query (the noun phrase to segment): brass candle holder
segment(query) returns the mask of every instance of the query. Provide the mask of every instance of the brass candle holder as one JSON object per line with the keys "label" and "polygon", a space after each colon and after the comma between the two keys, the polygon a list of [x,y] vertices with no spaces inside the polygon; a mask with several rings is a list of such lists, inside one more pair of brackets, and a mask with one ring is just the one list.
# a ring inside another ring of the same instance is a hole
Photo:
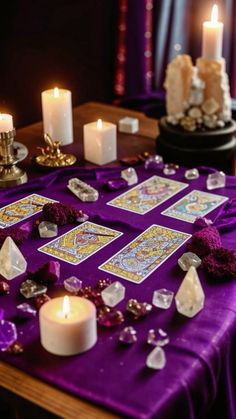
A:
{"label": "brass candle holder", "polygon": [[19,168],[16,165],[21,159],[17,157],[14,151],[14,146],[13,146],[15,134],[16,134],[15,129],[10,130],[12,131],[2,132],[0,134],[0,187],[4,187],[15,186],[27,182],[27,176],[26,172]]}
{"label": "brass candle holder", "polygon": [[45,133],[44,136],[45,143],[47,144],[47,147],[38,147],[41,151],[42,154],[36,157],[36,162],[38,165],[50,168],[57,168],[69,166],[73,165],[76,161],[76,157],[74,155],[70,154],[64,154],[60,149],[60,145],[61,145],[60,141],[56,140],[52,140],[52,139],[49,134]]}

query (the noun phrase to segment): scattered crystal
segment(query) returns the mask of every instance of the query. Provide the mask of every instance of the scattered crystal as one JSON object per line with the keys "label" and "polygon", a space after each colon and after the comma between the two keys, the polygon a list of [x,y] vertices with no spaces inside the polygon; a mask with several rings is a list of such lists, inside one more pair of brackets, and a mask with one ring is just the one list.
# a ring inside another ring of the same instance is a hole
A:
{"label": "scattered crystal", "polygon": [[169,342],[169,338],[167,334],[163,329],[159,328],[157,331],[153,329],[150,329],[148,332],[147,343],[156,346],[164,346],[168,344]]}
{"label": "scattered crystal", "polygon": [[27,279],[27,280],[21,283],[20,289],[20,293],[26,298],[30,298],[43,294],[47,291],[47,287],[45,285],[39,284],[32,280]]}
{"label": "scattered crystal", "polygon": [[188,317],[192,317],[196,315],[199,311],[203,309],[205,296],[196,270],[194,266],[191,266],[188,271],[183,280],[175,297],[176,307],[178,312]]}
{"label": "scattered crystal", "polygon": [[126,188],[128,186],[128,182],[124,179],[120,177],[121,178],[115,178],[107,180],[104,184],[105,187],[109,190],[115,191],[118,190]]}
{"label": "scattered crystal", "polygon": [[46,302],[50,300],[50,297],[46,294],[42,294],[40,295],[39,295],[35,297],[34,298],[34,304],[37,310],[39,310],[42,305],[46,303]]}
{"label": "scattered crystal", "polygon": [[16,306],[18,316],[26,319],[31,318],[36,316],[37,312],[34,307],[27,303],[23,303]]}
{"label": "scattered crystal", "polygon": [[129,327],[126,327],[120,332],[119,339],[122,342],[129,344],[135,343],[137,340],[137,333],[135,329],[131,326],[127,326]]}
{"label": "scattered crystal", "polygon": [[102,298],[106,306],[112,307],[116,306],[119,302],[123,300],[125,296],[125,288],[119,281],[115,281],[117,282],[114,282],[106,288],[101,292]]}
{"label": "scattered crystal", "polygon": [[47,238],[56,237],[58,234],[58,229],[57,225],[48,221],[41,221],[38,226],[39,234],[41,238]]}
{"label": "scattered crystal", "polygon": [[76,218],[76,220],[78,223],[82,223],[88,220],[89,218],[89,216],[81,211],[81,215],[80,216]]}
{"label": "scattered crystal", "polygon": [[153,295],[152,304],[157,307],[160,308],[164,309],[168,309],[171,305],[173,299],[174,293],[171,291],[164,288],[163,289],[159,289],[154,291]]}
{"label": "scattered crystal", "polygon": [[141,303],[139,302],[135,299],[130,299],[127,304],[126,309],[128,312],[132,313],[135,319],[145,316],[150,313],[152,309],[152,305],[148,303],[145,302]]}
{"label": "scattered crystal", "polygon": [[111,279],[107,278],[106,279],[102,279],[98,280],[98,281],[95,287],[101,291],[107,287],[112,283]]}
{"label": "scattered crystal", "polygon": [[93,202],[98,200],[99,196],[99,194],[97,190],[91,186],[77,178],[74,178],[70,179],[67,186],[70,191],[75,194],[78,198],[84,202]]}
{"label": "scattered crystal", "polygon": [[0,295],[5,295],[9,294],[10,290],[10,288],[9,284],[4,281],[0,281]]}
{"label": "scattered crystal", "polygon": [[44,264],[35,271],[34,272],[28,271],[28,278],[31,279],[36,282],[44,283],[48,284],[57,282],[59,280],[60,276],[60,262],[58,261],[50,260],[50,261]]}
{"label": "scattered crystal", "polygon": [[136,133],[139,129],[139,120],[136,118],[128,117],[124,117],[118,121],[118,127],[120,132],[131,133]]}
{"label": "scattered crystal", "polygon": [[164,163],[163,165],[163,160],[162,156],[158,155],[150,155],[145,161],[145,168],[146,170],[157,169],[163,169]]}
{"label": "scattered crystal", "polygon": [[197,225],[203,227],[211,226],[213,223],[213,221],[212,220],[205,217],[198,216],[198,218],[197,216],[194,222],[194,225]]}
{"label": "scattered crystal", "polygon": [[87,287],[80,288],[77,292],[77,295],[81,297],[89,299],[90,301],[94,303],[96,307],[99,307],[104,305],[103,299],[102,299],[100,290],[96,288],[92,288],[91,286],[87,286]]}
{"label": "scattered crystal", "polygon": [[206,184],[208,190],[212,190],[214,189],[221,188],[225,187],[226,181],[226,177],[224,173],[225,172],[219,171],[221,172],[216,172],[208,175],[207,179]]}
{"label": "scattered crystal", "polygon": [[77,293],[82,287],[82,280],[81,280],[74,276],[72,276],[64,280],[64,288],[69,292],[73,293]]}
{"label": "scattered crystal", "polygon": [[126,169],[121,171],[121,177],[125,180],[127,181],[129,186],[136,184],[138,181],[138,177],[135,169],[131,167],[130,167]]}
{"label": "scattered crystal", "polygon": [[189,180],[191,180],[198,179],[199,177],[199,173],[198,169],[194,168],[190,169],[185,171],[185,178]]}
{"label": "scattered crystal", "polygon": [[175,174],[177,169],[179,169],[179,166],[173,163],[169,163],[164,165],[163,173],[166,175],[173,175]]}
{"label": "scattered crystal", "polygon": [[23,344],[21,342],[17,341],[14,342],[9,346],[8,347],[6,350],[7,353],[13,355],[17,355],[21,354],[24,350]]}
{"label": "scattered crystal", "polygon": [[0,350],[2,351],[6,351],[6,350],[17,338],[17,332],[15,324],[9,321],[3,320],[4,319],[0,320]]}
{"label": "scattered crystal", "polygon": [[0,274],[7,279],[10,280],[25,272],[27,267],[27,263],[24,257],[14,242],[11,237],[7,237],[4,242],[1,248],[0,253]]}
{"label": "scattered crystal", "polygon": [[157,346],[152,351],[148,356],[146,360],[146,366],[149,368],[153,369],[160,370],[164,368],[166,364],[166,358],[164,350],[161,347]]}
{"label": "scattered crystal", "polygon": [[121,324],[124,320],[124,319],[123,315],[121,311],[118,311],[113,308],[105,306],[102,306],[98,311],[98,316],[97,318],[98,322],[101,326],[110,327],[116,326]]}
{"label": "scattered crystal", "polygon": [[193,266],[197,269],[201,264],[201,260],[195,253],[191,252],[185,252],[178,260],[178,264],[183,271],[188,271],[191,266]]}

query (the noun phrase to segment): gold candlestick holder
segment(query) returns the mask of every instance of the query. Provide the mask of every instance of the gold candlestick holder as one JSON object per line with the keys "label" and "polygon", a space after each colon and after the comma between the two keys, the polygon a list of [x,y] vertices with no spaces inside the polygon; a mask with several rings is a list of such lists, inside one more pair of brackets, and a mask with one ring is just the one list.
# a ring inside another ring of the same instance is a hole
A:
{"label": "gold candlestick holder", "polygon": [[60,141],[56,140],[52,140],[52,139],[49,134],[45,133],[44,136],[45,143],[47,144],[47,147],[38,147],[41,151],[42,154],[36,157],[36,162],[38,165],[50,168],[57,168],[69,166],[73,165],[76,161],[76,157],[74,155],[70,154],[64,154],[60,149],[60,145],[61,145]]}
{"label": "gold candlestick holder", "polygon": [[21,159],[17,157],[14,151],[14,146],[13,146],[15,134],[16,134],[15,129],[5,132],[0,132],[0,187],[4,187],[15,186],[27,182],[27,176],[26,172],[21,169],[16,165]]}

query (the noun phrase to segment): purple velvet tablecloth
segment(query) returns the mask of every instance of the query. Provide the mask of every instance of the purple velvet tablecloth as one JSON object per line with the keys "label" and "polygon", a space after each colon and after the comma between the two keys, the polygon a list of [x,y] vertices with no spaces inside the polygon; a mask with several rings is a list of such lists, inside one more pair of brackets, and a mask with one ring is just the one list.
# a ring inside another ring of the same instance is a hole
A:
{"label": "purple velvet tablecloth", "polygon": [[[109,329],[98,328],[98,343],[92,350],[78,356],[66,357],[52,356],[40,346],[38,320],[19,321],[16,316],[16,305],[26,300],[19,294],[19,285],[26,276],[22,275],[11,281],[11,291],[9,295],[0,297],[0,307],[5,309],[6,318],[16,321],[19,339],[24,343],[25,351],[18,357],[1,352],[1,359],[43,380],[68,392],[113,410],[126,417],[141,418],[194,418],[213,417],[236,418],[236,355],[236,281],[232,280],[224,283],[212,283],[204,271],[200,269],[199,274],[206,297],[204,309],[193,319],[186,318],[177,313],[174,302],[169,310],[154,309],[147,317],[137,321],[126,319],[123,325]],[[83,280],[84,285],[95,285],[98,279],[106,277],[119,281],[126,286],[126,299],[117,307],[124,312],[128,298],[136,298],[141,301],[151,302],[153,291],[160,288],[165,288],[176,292],[185,274],[177,265],[177,260],[184,251],[185,245],[180,248],[142,283],[138,285],[100,271],[97,267],[152,224],[158,224],[192,234],[197,229],[191,224],[161,215],[162,211],[193,189],[206,190],[206,176],[212,170],[202,169],[200,179],[189,182],[188,187],[147,214],[143,216],[108,206],[105,204],[121,192],[107,192],[102,188],[103,180],[120,174],[120,169],[82,170],[78,168],[70,168],[50,174],[13,189],[0,191],[0,205],[5,205],[34,192],[67,203],[71,203],[89,214],[91,221],[122,231],[123,235],[77,266],[70,265],[61,261],[61,277],[59,283],[49,287],[48,295],[57,296],[63,289],[63,280],[73,274]],[[162,327],[170,335],[170,343],[165,347],[167,360],[166,367],[161,371],[149,370],[145,365],[146,358],[152,347],[146,343],[148,329]],[[68,179],[77,176],[99,190],[100,200],[93,203],[81,203],[66,187]],[[38,252],[37,248],[51,240],[32,237],[20,246],[21,250],[28,262],[28,269],[34,270],[52,258],[48,255]],[[127,325],[133,325],[137,330],[138,342],[127,347],[118,343],[119,332]],[[233,198],[236,190],[236,179],[228,176],[226,187],[212,192]],[[223,246],[236,250],[235,230],[221,233]],[[146,171],[143,167],[136,168],[141,182],[155,174],[164,176],[161,171]],[[172,179],[184,181],[184,169],[181,168]],[[73,226],[69,225],[59,228],[59,235],[70,230]],[[213,218],[219,209],[208,215]]]}

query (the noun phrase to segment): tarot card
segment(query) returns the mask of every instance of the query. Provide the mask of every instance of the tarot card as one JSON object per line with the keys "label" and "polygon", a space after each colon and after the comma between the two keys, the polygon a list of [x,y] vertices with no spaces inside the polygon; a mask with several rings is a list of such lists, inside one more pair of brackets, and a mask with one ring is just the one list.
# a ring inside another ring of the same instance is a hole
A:
{"label": "tarot card", "polygon": [[57,258],[74,265],[77,265],[104,247],[123,234],[124,233],[87,221],[71,230],[63,235],[55,239],[41,247],[38,250],[49,255]]}
{"label": "tarot card", "polygon": [[0,228],[4,228],[12,226],[20,221],[24,220],[41,211],[44,204],[48,203],[57,202],[57,201],[45,197],[38,194],[32,194],[27,196],[8,205],[0,209]]}
{"label": "tarot card", "polygon": [[209,193],[196,190],[194,190],[188,194],[171,206],[161,213],[161,214],[191,223],[193,223],[197,217],[202,217],[209,213],[227,200],[228,198],[224,196]]}
{"label": "tarot card", "polygon": [[186,233],[160,226],[154,224],[141,234],[135,239],[99,267],[102,270],[138,284],[144,280],[181,246],[185,242],[192,236]]}
{"label": "tarot card", "polygon": [[172,180],[157,176],[152,176],[152,177],[112,200],[106,204],[122,209],[136,213],[141,215],[145,214],[159,205],[174,195],[188,186],[188,184]]}

